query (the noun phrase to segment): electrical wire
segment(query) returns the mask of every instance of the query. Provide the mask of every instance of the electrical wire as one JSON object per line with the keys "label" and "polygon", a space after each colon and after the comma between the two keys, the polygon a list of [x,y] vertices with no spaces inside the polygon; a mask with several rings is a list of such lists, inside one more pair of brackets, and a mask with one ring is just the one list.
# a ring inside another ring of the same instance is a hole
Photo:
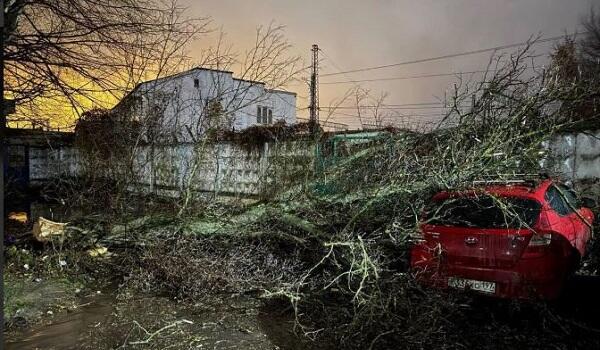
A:
{"label": "electrical wire", "polygon": [[[534,40],[530,40],[523,42],[492,47],[490,48],[480,49],[445,55],[407,61],[396,63],[377,66],[353,69],[351,70],[335,72],[333,73],[321,74],[322,77],[353,73],[370,71],[375,70],[399,66],[406,65],[429,62],[451,58],[484,53],[486,52],[502,50],[527,45],[533,45],[562,39],[566,37],[562,34],[561,36],[551,37]],[[580,34],[585,34],[588,32],[583,32],[575,33],[575,35]]]}
{"label": "electrical wire", "polygon": [[395,77],[383,78],[379,78],[356,80],[339,81],[323,82],[319,84],[326,85],[342,84],[359,83],[366,82],[385,81],[404,80],[425,78],[442,77],[454,76],[458,76],[462,74],[472,74],[485,73],[489,71],[483,70],[475,70],[477,71],[457,72],[443,73],[431,74],[427,74],[408,76]]}

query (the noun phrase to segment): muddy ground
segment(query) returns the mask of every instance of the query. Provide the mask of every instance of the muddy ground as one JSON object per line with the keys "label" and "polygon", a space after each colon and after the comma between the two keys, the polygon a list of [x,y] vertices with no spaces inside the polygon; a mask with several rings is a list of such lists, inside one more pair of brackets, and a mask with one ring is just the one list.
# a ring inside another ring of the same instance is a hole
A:
{"label": "muddy ground", "polygon": [[[260,292],[221,288],[218,280],[226,278],[218,276],[211,280],[205,276],[189,276],[189,284],[204,284],[199,290],[203,293],[201,298],[181,298],[178,291],[166,290],[157,286],[139,285],[153,282],[119,267],[125,259],[141,257],[114,243],[106,256],[91,256],[90,249],[95,243],[79,241],[75,244],[51,242],[41,243],[31,238],[31,222],[27,225],[12,222],[10,235],[15,238],[7,248],[7,267],[5,275],[5,328],[5,349],[223,349],[294,349],[319,348],[318,343],[314,343],[295,330],[295,316],[288,303],[260,298]],[[56,221],[84,220],[89,226],[79,225],[88,229],[97,229],[97,216],[77,210],[64,210],[55,204],[41,205],[37,202],[36,209],[47,214],[52,212]],[[145,231],[148,225],[145,220],[128,220],[125,225],[111,224],[111,233],[118,236],[139,224]],[[212,232],[221,226],[205,220],[197,222],[193,229]],[[166,225],[173,219],[165,219]]]}
{"label": "muddy ground", "polygon": [[75,279],[69,271],[48,273],[17,273],[13,270],[5,276],[7,296],[5,313],[7,330],[5,334],[5,349],[190,349],[291,349],[320,348],[294,331],[295,318],[287,303],[267,302],[253,294],[238,293],[208,294],[204,298],[193,301],[145,293],[138,293],[118,284],[122,280],[103,277],[99,279],[91,278]]}
{"label": "muddy ground", "polygon": [[[129,296],[120,294],[116,285],[109,285],[96,288],[84,288],[74,298],[56,299],[56,295],[39,295],[45,304],[35,306],[43,309],[40,316],[32,324],[12,325],[6,336],[5,349],[252,349],[332,349],[337,347],[314,341],[300,335],[295,327],[294,313],[283,303],[267,302],[249,295],[231,295],[214,297],[221,300],[201,301],[193,304],[158,296]],[[467,341],[472,337],[482,337],[490,331],[489,327],[501,325],[507,329],[499,330],[510,334],[531,323],[548,323],[544,326],[553,328],[559,323],[563,329],[554,337],[569,338],[574,327],[600,339],[600,322],[595,311],[599,308],[600,276],[577,276],[571,283],[565,297],[558,302],[546,305],[549,317],[540,317],[539,308],[528,304],[512,304],[507,302],[488,299],[478,299],[462,306],[472,321],[481,325],[480,334],[474,333],[472,327],[465,327],[472,332],[460,335]],[[519,348],[508,341],[496,344],[496,348]],[[572,339],[571,345],[575,347],[585,344],[583,339]],[[54,291],[47,287],[52,282],[46,282],[37,292]],[[450,344],[440,344],[440,348],[455,348]],[[542,349],[549,343],[545,342],[539,344]],[[557,348],[570,348],[563,343]]]}
{"label": "muddy ground", "polygon": [[101,293],[91,293],[79,299],[80,306],[69,310],[28,329],[12,332],[7,336],[6,349],[115,349],[119,348],[148,349],[298,349],[308,348],[309,344],[295,335],[293,329],[294,321],[290,314],[279,308],[263,305],[256,300],[240,296],[232,296],[226,305],[217,308],[198,305],[183,304],[164,297],[139,297],[119,300],[115,291],[108,289]]}

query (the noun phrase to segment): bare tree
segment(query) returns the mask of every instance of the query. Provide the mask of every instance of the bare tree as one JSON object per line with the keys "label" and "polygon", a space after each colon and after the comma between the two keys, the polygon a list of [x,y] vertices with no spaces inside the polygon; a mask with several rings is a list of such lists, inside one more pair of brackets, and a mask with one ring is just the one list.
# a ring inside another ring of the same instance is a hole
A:
{"label": "bare tree", "polygon": [[584,107],[587,116],[597,119],[600,114],[600,88],[598,82],[600,74],[600,17],[592,7],[588,18],[583,21],[583,25],[587,32],[585,36],[581,41],[579,47],[579,60],[581,64],[581,72],[582,78],[588,85],[591,88],[590,95],[584,103],[587,107]]}
{"label": "bare tree", "polygon": [[[183,9],[176,1],[142,0],[13,0],[6,3],[7,29],[5,33],[5,61],[6,93],[18,103],[16,118],[27,119],[33,124],[55,124],[72,111],[80,112],[93,106],[105,106],[122,97],[124,93],[142,80],[171,73],[187,60],[184,45],[197,35],[209,31],[209,18],[190,19],[183,16]],[[48,105],[53,103],[61,108],[53,115]],[[39,120],[40,114],[48,116],[48,120]]]}
{"label": "bare tree", "polygon": [[383,127],[389,114],[385,112],[385,101],[390,93],[382,92],[376,97],[372,99],[373,103],[372,110],[372,116],[376,126],[379,128]]}
{"label": "bare tree", "polygon": [[594,8],[592,8],[588,17],[582,21],[584,27],[587,32],[584,38],[581,43],[582,54],[583,58],[591,64],[596,65],[596,66],[600,65],[600,16],[596,13]]}
{"label": "bare tree", "polygon": [[385,121],[390,118],[390,113],[386,113],[386,108],[385,101],[390,94],[386,92],[382,92],[378,95],[373,95],[370,89],[365,89],[357,85],[353,90],[354,100],[357,116],[363,128],[371,126],[378,128],[384,127]]}

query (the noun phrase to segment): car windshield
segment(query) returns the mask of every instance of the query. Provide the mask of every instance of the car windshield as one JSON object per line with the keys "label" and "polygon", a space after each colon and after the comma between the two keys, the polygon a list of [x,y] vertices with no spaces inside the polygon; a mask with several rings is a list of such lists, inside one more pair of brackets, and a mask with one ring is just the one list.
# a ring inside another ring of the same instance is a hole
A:
{"label": "car windshield", "polygon": [[520,198],[493,197],[489,195],[483,195],[475,197],[465,197],[449,198],[434,201],[426,211],[425,222],[429,224],[443,226],[471,227],[484,228],[517,228],[530,227],[534,225],[540,213],[541,205],[538,201],[530,199]]}

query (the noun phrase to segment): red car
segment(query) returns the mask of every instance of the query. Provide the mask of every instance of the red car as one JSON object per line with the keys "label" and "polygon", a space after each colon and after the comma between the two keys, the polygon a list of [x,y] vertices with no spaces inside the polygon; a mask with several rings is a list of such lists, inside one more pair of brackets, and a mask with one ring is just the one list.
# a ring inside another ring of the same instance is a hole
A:
{"label": "red car", "polygon": [[418,279],[439,287],[466,289],[493,296],[508,298],[537,298],[552,299],[558,297],[568,276],[576,270],[592,235],[592,223],[595,217],[590,209],[582,206],[572,189],[556,181],[545,179],[536,181],[486,182],[470,190],[441,192],[435,195],[425,211],[420,226],[422,236],[411,250],[411,266]]}

